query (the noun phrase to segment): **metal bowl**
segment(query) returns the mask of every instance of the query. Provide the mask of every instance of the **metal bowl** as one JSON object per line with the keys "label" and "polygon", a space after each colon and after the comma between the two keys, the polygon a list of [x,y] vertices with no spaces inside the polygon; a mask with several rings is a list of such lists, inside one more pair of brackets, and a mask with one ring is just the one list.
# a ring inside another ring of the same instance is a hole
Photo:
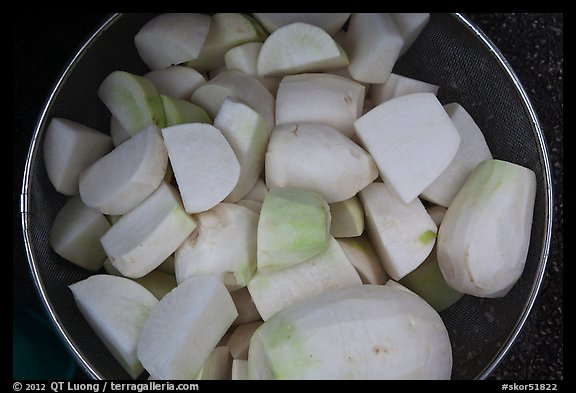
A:
{"label": "metal bowl", "polygon": [[[494,370],[513,344],[521,330],[537,297],[546,266],[551,239],[552,217],[552,184],[548,153],[538,118],[523,88],[511,67],[487,37],[464,16],[457,14],[432,14],[429,23],[411,48],[395,65],[394,72],[441,86],[437,97],[442,103],[457,102],[467,109],[482,130],[494,157],[526,166],[536,172],[537,188],[530,247],[523,275],[506,297],[495,299],[484,299],[467,296],[441,314],[449,333],[453,349],[453,379],[485,379]],[[106,132],[109,128],[109,113],[95,94],[100,83],[112,70],[123,70],[143,75],[148,69],[139,57],[133,43],[134,34],[155,14],[114,14],[87,40],[62,73],[39,116],[26,161],[21,199],[21,215],[26,252],[34,280],[49,315],[86,373],[94,379],[129,379],[127,375],[100,341],[77,309],[68,285],[88,277],[90,273],[62,259],[50,248],[48,236],[52,222],[67,198],[56,192],[47,177],[41,148],[46,127],[52,117],[64,117]]]}

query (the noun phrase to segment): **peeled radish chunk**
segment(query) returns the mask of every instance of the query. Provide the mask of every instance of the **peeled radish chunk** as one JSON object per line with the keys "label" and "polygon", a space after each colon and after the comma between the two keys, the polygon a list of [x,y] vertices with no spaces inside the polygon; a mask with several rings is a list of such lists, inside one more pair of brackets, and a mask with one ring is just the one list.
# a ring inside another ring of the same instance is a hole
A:
{"label": "peeled radish chunk", "polygon": [[159,127],[165,127],[165,118],[164,111],[160,97],[154,85],[151,81],[144,77],[123,71],[112,71],[103,81],[100,85],[98,91],[98,96],[112,114],[118,121],[123,128],[132,136],[152,125],[156,125]]}
{"label": "peeled radish chunk", "polygon": [[398,58],[404,43],[404,39],[389,14],[381,13],[353,13],[350,18],[344,47],[347,51],[350,61],[348,68],[351,74],[356,80],[369,83],[384,83],[388,78]]}
{"label": "peeled radish chunk", "polygon": [[137,135],[128,140],[94,163],[80,175],[79,186],[80,196],[85,204],[98,210],[103,213],[113,215],[122,215],[133,209],[151,194],[162,181],[166,173],[168,162],[168,155],[159,130],[156,126],[152,125]]}
{"label": "peeled radish chunk", "polygon": [[371,85],[369,96],[373,104],[377,105],[387,100],[405,95],[416,93],[423,93],[428,92],[436,95],[439,89],[439,86],[393,73],[391,73],[388,79],[384,83]]}
{"label": "peeled radish chunk", "polygon": [[509,162],[498,160],[486,160],[478,165],[470,175],[450,205],[443,219],[438,236],[438,262],[443,275],[449,285],[458,291],[475,296],[492,298],[505,296],[520,277],[524,268],[529,247],[535,199],[536,185],[535,173],[529,169]]}
{"label": "peeled radish chunk", "polygon": [[153,70],[143,75],[146,78],[152,81],[156,88],[159,94],[168,96],[179,99],[188,100],[192,93],[200,86],[206,83],[206,78],[200,73],[192,68],[184,66],[171,66],[171,67],[155,70]]}
{"label": "peeled radish chunk", "polygon": [[82,314],[88,323],[114,357],[131,377],[135,379],[143,372],[143,368],[136,355],[137,345],[144,323],[152,311],[158,304],[158,300],[147,290],[139,284],[129,279],[110,275],[95,275],[69,286],[75,301]]}
{"label": "peeled radish chunk", "polygon": [[329,244],[330,214],[329,207],[325,200],[317,193],[302,189],[294,189],[275,187],[268,192],[262,206],[258,221],[257,236],[257,267],[260,272],[265,274],[298,264],[326,250]]}
{"label": "peeled radish chunk", "polygon": [[289,75],[283,78],[279,85],[276,98],[276,124],[307,122],[322,123],[334,127],[350,138],[354,131],[353,123],[362,113],[365,91],[364,86],[349,79],[335,75],[314,73],[310,74]]}
{"label": "peeled radish chunk", "polygon": [[262,324],[262,321],[257,321],[251,323],[243,324],[236,327],[227,342],[227,345],[234,359],[242,359],[247,360],[248,356],[248,352],[250,340],[252,335],[257,328]]}
{"label": "peeled radish chunk", "polygon": [[265,160],[265,167],[266,183],[269,188],[274,186],[300,188],[317,192],[329,203],[339,202],[352,197],[378,177],[378,172],[375,162],[367,152],[339,131],[327,125],[316,123],[298,123],[296,124],[285,124],[275,127],[270,138]]}
{"label": "peeled radish chunk", "polygon": [[214,349],[206,360],[198,373],[194,378],[196,380],[227,380],[231,379],[232,358],[228,346],[219,346]]}
{"label": "peeled radish chunk", "polygon": [[382,265],[378,257],[366,235],[362,235],[351,238],[344,238],[336,239],[338,243],[350,261],[356,269],[361,279],[363,284],[385,284],[389,278]]}
{"label": "peeled radish chunk", "polygon": [[224,56],[226,69],[240,71],[252,75],[257,75],[257,59],[263,43],[261,42],[251,42],[233,47],[226,52]]}
{"label": "peeled radish chunk", "polygon": [[197,374],[237,315],[237,311],[227,290],[217,277],[210,276],[194,277],[179,285],[164,297],[154,309],[148,318],[142,329],[137,348],[137,356],[151,376],[157,379],[167,379],[178,380],[191,379]]}
{"label": "peeled radish chunk", "polygon": [[386,101],[359,118],[354,124],[358,138],[374,159],[384,182],[406,203],[410,203],[444,171],[456,154],[460,143],[460,135],[450,118],[434,94],[430,93],[415,93]]}
{"label": "peeled radish chunk", "polygon": [[220,13],[212,16],[210,28],[207,38],[197,58],[186,62],[187,66],[194,68],[200,71],[205,71],[214,69],[224,65],[224,54],[231,48],[248,42],[263,41],[267,35],[265,31],[259,26],[257,22],[245,15],[238,13]]}
{"label": "peeled radish chunk", "polygon": [[262,202],[255,201],[251,200],[243,199],[235,203],[237,204],[246,207],[258,214],[260,214],[261,209],[262,205]]}
{"label": "peeled radish chunk", "polygon": [[321,28],[331,35],[336,34],[349,18],[350,13],[253,13],[253,15],[264,27],[267,31],[272,32],[283,26],[297,22],[307,23]]}
{"label": "peeled radish chunk", "polygon": [[232,362],[231,380],[247,380],[249,379],[248,372],[248,362],[247,360],[239,359],[233,359]]}
{"label": "peeled radish chunk", "polygon": [[257,271],[248,285],[248,289],[257,308],[263,320],[266,320],[279,311],[293,304],[297,303],[317,294],[341,288],[360,285],[362,284],[360,277],[334,238],[330,237],[327,249],[303,262],[287,268],[266,274]]}
{"label": "peeled radish chunk", "polygon": [[250,379],[419,379],[426,380],[450,378],[452,367],[452,352],[448,333],[439,314],[423,300],[398,284],[394,285],[362,285],[330,292],[315,296],[281,311],[258,328],[251,339],[248,361]]}
{"label": "peeled radish chunk", "polygon": [[143,286],[147,289],[159,300],[177,286],[176,279],[174,275],[157,270],[154,270],[146,275],[140,278],[136,279],[136,282]]}
{"label": "peeled radish chunk", "polygon": [[347,237],[353,237],[360,236],[364,230],[364,213],[360,202],[357,196],[353,197],[343,201],[334,203],[329,205],[332,219],[331,220],[330,232],[332,236],[336,238]]}
{"label": "peeled radish chunk", "polygon": [[141,58],[152,70],[164,68],[197,58],[207,38],[211,24],[211,19],[208,15],[196,13],[164,13],[150,20],[139,30],[134,39],[135,46]]}
{"label": "peeled radish chunk", "polygon": [[423,262],[430,253],[435,243],[437,227],[418,198],[407,204],[400,200],[384,183],[374,182],[360,192],[359,196],[366,215],[366,228],[370,239],[387,273],[395,280],[399,280]]}
{"label": "peeled radish chunk", "polygon": [[461,142],[457,151],[453,159],[442,173],[421,193],[420,197],[441,206],[448,207],[457,193],[464,183],[469,175],[480,162],[493,158],[487,145],[483,134],[472,118],[460,104],[453,103],[445,106],[446,110],[453,122],[460,135]]}
{"label": "peeled radish chunk", "polygon": [[172,98],[161,94],[161,98],[166,118],[166,126],[168,126],[186,123],[213,123],[210,117],[203,108],[186,100]]}
{"label": "peeled radish chunk", "polygon": [[196,227],[196,221],[184,211],[178,192],[171,186],[162,182],[159,187],[143,202],[125,215],[101,238],[101,242],[113,266],[126,277],[137,278],[144,276],[156,268],[174,252]]}
{"label": "peeled radish chunk", "polygon": [[167,127],[161,130],[174,173],[186,211],[192,214],[208,210],[224,200],[231,192],[237,184],[240,173],[240,165],[232,149],[221,132],[210,124],[191,123]]}
{"label": "peeled radish chunk", "polygon": [[390,15],[394,21],[397,28],[404,40],[404,44],[400,53],[400,56],[408,50],[428,23],[431,15],[427,13],[391,13]]}
{"label": "peeled radish chunk", "polygon": [[228,202],[236,202],[243,198],[252,188],[258,179],[264,167],[264,160],[270,132],[263,117],[248,105],[232,97],[227,97],[223,102],[214,122],[214,126],[220,130],[232,148],[240,164],[240,175],[236,185],[229,195],[224,199]]}
{"label": "peeled radish chunk", "polygon": [[76,122],[62,118],[52,118],[47,128],[43,146],[44,161],[48,177],[56,191],[69,196],[79,194],[78,183],[80,173],[112,149],[113,145],[110,136]]}
{"label": "peeled radish chunk", "polygon": [[207,274],[219,277],[229,290],[234,290],[247,285],[256,268],[256,241],[258,221],[258,214],[245,207],[230,203],[221,203],[210,210],[197,214],[198,234],[193,234],[181,244],[175,253],[175,273],[177,281],[181,283],[193,276]]}
{"label": "peeled radish chunk", "polygon": [[100,237],[109,230],[110,225],[105,216],[96,210],[85,205],[77,195],[68,200],[58,213],[51,227],[50,234],[50,244],[56,253],[65,259],[85,269],[92,271],[97,271],[101,268],[106,257],[106,255],[100,243]]}
{"label": "peeled radish chunk", "polygon": [[120,123],[116,117],[112,115],[110,121],[110,135],[112,139],[114,147],[118,146],[127,140],[131,138],[131,136],[128,132]]}
{"label": "peeled radish chunk", "polygon": [[348,57],[344,51],[327,32],[320,28],[306,23],[297,22],[281,27],[276,30],[265,40],[260,52],[257,64],[258,75],[263,76],[283,75],[319,71],[343,67],[349,64]]}

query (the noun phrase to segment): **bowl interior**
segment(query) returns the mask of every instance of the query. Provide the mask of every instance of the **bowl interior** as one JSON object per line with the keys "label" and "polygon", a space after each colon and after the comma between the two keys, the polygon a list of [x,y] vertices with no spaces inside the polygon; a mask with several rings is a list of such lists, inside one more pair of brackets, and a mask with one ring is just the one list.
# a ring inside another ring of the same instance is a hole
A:
{"label": "bowl interior", "polygon": [[[541,130],[529,104],[521,93],[521,89],[498,55],[461,16],[446,14],[432,14],[429,23],[411,48],[395,65],[394,72],[441,86],[437,96],[443,104],[458,102],[469,112],[483,132],[494,157],[526,166],[536,173],[538,183],[530,247],[523,275],[507,296],[499,299],[483,299],[467,296],[441,314],[449,332],[453,350],[453,379],[484,379],[498,363],[517,335],[536,296],[544,271],[551,227],[551,183],[547,155]],[[129,379],[127,375],[99,340],[77,309],[68,285],[88,277],[90,273],[62,259],[50,248],[48,235],[54,218],[67,199],[55,191],[47,177],[41,147],[44,131],[50,119],[55,116],[67,118],[108,133],[110,114],[95,94],[100,83],[113,70],[123,70],[143,75],[148,69],[139,57],[133,43],[133,36],[153,14],[114,15],[86,44],[71,63],[56,86],[38,123],[27,165],[24,182],[25,210],[23,217],[25,241],[31,269],[43,300],[56,324],[86,372],[95,379]]]}

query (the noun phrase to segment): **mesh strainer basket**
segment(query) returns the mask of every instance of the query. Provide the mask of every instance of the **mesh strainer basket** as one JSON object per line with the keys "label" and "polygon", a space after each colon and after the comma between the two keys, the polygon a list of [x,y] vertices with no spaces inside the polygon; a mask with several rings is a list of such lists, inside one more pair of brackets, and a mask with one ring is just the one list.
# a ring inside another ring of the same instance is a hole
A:
{"label": "mesh strainer basket", "polygon": [[[530,247],[524,274],[505,298],[485,299],[467,296],[441,314],[449,333],[453,349],[453,379],[484,379],[491,373],[515,341],[535,301],[545,270],[551,235],[552,217],[552,184],[547,151],[539,122],[523,88],[505,59],[484,34],[460,14],[432,14],[429,23],[411,48],[396,64],[394,72],[441,86],[437,97],[442,103],[457,102],[467,109],[482,130],[494,157],[532,168],[537,177],[537,192]],[[129,379],[127,375],[100,341],[77,309],[68,285],[88,277],[90,273],[62,259],[50,248],[48,236],[53,219],[68,198],[56,192],[47,177],[41,148],[46,127],[52,116],[64,117],[103,131],[109,130],[109,113],[96,94],[99,84],[111,71],[120,70],[141,74],[149,71],[137,54],[132,40],[136,32],[154,14],[114,14],[84,44],[58,80],[39,117],[26,162],[21,201],[22,223],[26,250],[32,274],[42,300],[55,324],[86,373],[94,379]]]}

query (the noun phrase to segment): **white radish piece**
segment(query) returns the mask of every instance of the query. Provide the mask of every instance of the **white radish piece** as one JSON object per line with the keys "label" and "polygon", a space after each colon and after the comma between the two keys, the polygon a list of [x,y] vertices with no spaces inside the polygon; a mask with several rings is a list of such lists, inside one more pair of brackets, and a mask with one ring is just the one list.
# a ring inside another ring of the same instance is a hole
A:
{"label": "white radish piece", "polygon": [[80,174],[79,183],[80,196],[85,204],[98,210],[103,213],[113,215],[122,215],[133,209],[151,194],[162,181],[166,173],[168,162],[168,154],[158,128],[154,124],[120,145],[94,163],[87,169]]}
{"label": "white radish piece", "polygon": [[237,316],[237,312],[226,288],[215,276],[199,276],[194,277],[179,285],[162,299],[154,309],[144,324],[137,346],[137,356],[146,370],[156,379],[165,379],[178,380],[191,379],[196,376],[218,343]]}
{"label": "white radish piece", "polygon": [[52,249],[59,255],[65,259],[83,268],[94,272],[99,270],[103,265],[106,255],[100,243],[100,237],[110,229],[110,225],[105,216],[96,210],[85,205],[77,195],[70,198],[60,210],[53,222],[50,231],[49,239]]}
{"label": "white radish piece", "polygon": [[171,186],[162,182],[159,187],[142,203],[122,217],[100,240],[113,266],[125,276],[131,278],[139,278],[149,273],[156,268],[174,252],[196,227],[196,220],[185,212],[178,192]]}
{"label": "white radish piece", "polygon": [[143,75],[146,78],[152,81],[156,88],[159,94],[184,100],[188,100],[194,90],[206,83],[206,79],[201,73],[194,69],[189,67],[176,65],[161,69],[153,70]]}
{"label": "white radish piece", "polygon": [[214,349],[206,360],[198,373],[194,378],[196,380],[231,380],[232,360],[229,348],[226,346],[219,346]]}
{"label": "white radish piece", "polygon": [[263,202],[266,195],[268,191],[268,189],[264,181],[260,178],[258,178],[254,186],[244,197],[244,199],[256,201]]}
{"label": "white radish piece", "polygon": [[310,190],[275,187],[270,189],[264,200],[259,217],[257,231],[257,270],[264,274],[284,269],[290,266],[298,264],[324,251],[328,247],[330,235],[329,234],[331,217],[329,207],[325,200],[318,194]]}
{"label": "white radish piece", "polygon": [[461,141],[458,149],[454,157],[447,167],[420,195],[421,198],[441,206],[448,207],[470,174],[479,163],[492,158],[490,150],[486,142],[482,132],[473,119],[461,105],[453,103],[444,106],[458,132],[459,132]]}
{"label": "white radish piece", "polygon": [[389,14],[381,13],[353,13],[350,18],[344,47],[347,52],[350,61],[348,67],[350,74],[358,81],[370,83],[384,83],[388,78],[398,58],[404,43],[404,39]]}
{"label": "white radish piece", "polygon": [[252,15],[262,24],[267,31],[273,32],[281,27],[292,23],[299,22],[307,23],[321,28],[331,35],[335,35],[347,21],[351,13],[253,13]]}
{"label": "white radish piece", "polygon": [[470,175],[450,205],[444,217],[438,234],[437,247],[438,262],[443,275],[449,285],[458,291],[475,296],[491,298],[505,296],[520,277],[524,269],[529,248],[536,189],[536,177],[534,172],[527,168],[510,162],[492,159],[484,161],[478,165]]}
{"label": "white radish piece", "polygon": [[146,275],[135,280],[138,283],[147,289],[159,300],[160,300],[168,293],[177,286],[177,282],[175,276],[171,274],[158,270],[154,270]]}
{"label": "white radish piece", "polygon": [[372,156],[385,183],[406,203],[410,203],[444,171],[456,154],[460,143],[460,135],[450,118],[435,95],[431,93],[415,93],[386,101],[365,114],[355,122],[356,133],[361,143]]}
{"label": "white radish piece", "polygon": [[237,204],[246,207],[258,214],[260,214],[260,213],[262,206],[262,202],[255,201],[251,200],[243,199],[235,203]]}
{"label": "white radish piece", "polygon": [[261,318],[253,302],[250,294],[246,286],[230,293],[238,313],[238,316],[232,325],[237,325],[244,324],[261,320]]}
{"label": "white radish piece", "polygon": [[237,184],[240,173],[240,165],[233,150],[220,131],[210,124],[196,123],[188,123],[164,128],[162,133],[168,154],[186,211],[191,214],[197,213],[211,209],[226,198]]}
{"label": "white radish piece", "polygon": [[412,45],[429,22],[430,17],[430,13],[389,13],[404,40],[404,44],[400,52],[401,57]]}
{"label": "white radish piece", "polygon": [[364,213],[360,201],[357,196],[353,196],[353,197],[343,201],[330,204],[331,220],[330,232],[332,236],[336,238],[351,237],[356,237],[361,235],[364,230]]}
{"label": "white radish piece", "polygon": [[237,359],[233,359],[232,362],[231,380],[247,380],[249,379],[248,372],[248,362],[247,360]]}
{"label": "white radish piece", "polygon": [[110,135],[112,139],[114,147],[118,146],[127,140],[131,138],[131,136],[128,132],[120,123],[116,117],[112,114],[110,121]]}
{"label": "white radish piece", "polygon": [[302,379],[306,380],[349,379],[361,380],[376,379],[418,379],[423,380],[450,379],[452,370],[452,350],[447,330],[437,312],[422,299],[399,284],[392,285],[390,280],[386,285],[361,285],[329,292],[319,295],[280,311],[257,329],[251,340],[248,361],[249,379]]}
{"label": "white radish piece", "polygon": [[218,277],[231,291],[246,286],[256,269],[256,245],[258,221],[258,215],[248,208],[234,204],[225,202],[219,204],[207,211],[195,215],[198,225],[198,231],[186,239],[176,250],[174,266],[176,278],[179,284],[193,276],[209,274]]}
{"label": "white radish piece", "polygon": [[199,106],[188,101],[161,95],[161,97],[166,119],[166,126],[168,126],[186,123],[212,123],[212,120],[205,110]]}
{"label": "white radish piece", "polygon": [[374,182],[360,192],[359,196],[366,216],[366,231],[379,258],[389,276],[395,280],[399,280],[420,265],[430,253],[435,243],[437,227],[418,198],[407,204],[398,198],[384,183]]}
{"label": "white radish piece", "polygon": [[227,342],[227,345],[229,349],[233,359],[241,359],[248,360],[248,351],[251,337],[254,332],[262,323],[262,321],[255,321],[257,322],[248,323],[237,326],[235,328]]}
{"label": "white radish piece", "polygon": [[265,119],[257,112],[246,104],[232,97],[227,97],[223,102],[214,121],[214,126],[220,130],[230,145],[236,156],[240,165],[240,172],[237,184],[225,199],[226,202],[236,202],[243,198],[254,186],[264,168],[264,161],[269,137],[271,130],[267,128]]}
{"label": "white radish piece", "polygon": [[153,83],[148,78],[123,71],[113,71],[103,80],[98,89],[98,96],[112,114],[129,135],[133,136],[152,125],[156,125],[159,127],[165,127],[165,118],[164,111],[160,97]]}
{"label": "white radish piece", "polygon": [[317,294],[332,291],[336,289],[361,285],[362,282],[356,270],[333,237],[331,236],[326,250],[300,263],[287,268],[266,274],[257,271],[248,285],[248,289],[261,317],[265,321],[281,310],[291,305],[305,300]]}
{"label": "white radish piece", "polygon": [[383,285],[388,281],[389,277],[382,265],[367,236],[364,233],[363,235],[351,238],[344,238],[336,239],[338,243],[350,261],[356,269],[361,279],[363,284],[368,284]]}
{"label": "white radish piece", "polygon": [[132,379],[136,379],[144,370],[136,354],[138,341],[144,324],[151,312],[158,304],[158,300],[149,291],[139,284],[129,279],[110,275],[98,274],[73,284],[69,286],[77,306],[88,323],[110,352]]}
{"label": "white radish piece", "polygon": [[226,69],[239,71],[251,75],[257,75],[257,61],[263,42],[251,42],[236,46],[230,49],[224,54],[225,66]]}
{"label": "white radish piece", "polygon": [[79,194],[79,174],[113,148],[112,139],[106,134],[71,120],[55,117],[50,120],[47,128],[43,146],[44,163],[48,177],[54,187],[59,193],[70,196]]}
{"label": "white radish piece", "polygon": [[372,157],[361,147],[333,127],[318,123],[296,123],[276,126],[271,134],[265,159],[265,174],[267,187],[287,187],[307,189],[319,193],[329,203],[339,202],[351,198],[378,177],[378,170]]}
{"label": "white radish piece", "polygon": [[134,42],[139,55],[149,68],[153,70],[160,69],[179,64],[198,57],[207,38],[211,24],[211,17],[207,15],[198,13],[164,13],[153,18],[142,27],[134,37]]}
{"label": "white radish piece", "polygon": [[383,83],[371,85],[369,96],[374,106],[393,98],[415,93],[432,93],[436,95],[439,89],[439,86],[419,80],[400,75],[395,73],[391,73],[388,79]]}
{"label": "white radish piece", "polygon": [[275,76],[308,72],[322,71],[346,66],[350,63],[344,51],[327,32],[320,28],[306,23],[296,22],[281,27],[267,37],[260,51],[257,64],[258,76]]}
{"label": "white radish piece", "polygon": [[305,122],[326,124],[340,131],[350,138],[354,132],[353,122],[364,113],[362,111],[365,94],[364,86],[352,80],[337,75],[313,73],[307,74],[289,75],[282,78],[278,88],[276,99],[276,125],[288,123],[298,123]]}

